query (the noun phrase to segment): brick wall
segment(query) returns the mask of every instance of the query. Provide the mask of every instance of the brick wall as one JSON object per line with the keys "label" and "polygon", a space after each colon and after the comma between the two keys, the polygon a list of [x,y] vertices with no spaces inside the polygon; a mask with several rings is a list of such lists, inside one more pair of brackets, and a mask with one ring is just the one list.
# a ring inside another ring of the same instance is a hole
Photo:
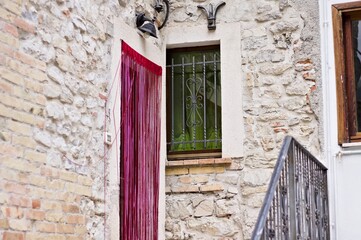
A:
{"label": "brick wall", "polygon": [[75,1],[71,0],[39,1],[5,0],[0,2],[0,239],[9,240],[29,240],[52,239],[56,240],[95,239],[104,239],[104,174],[103,143],[104,101],[98,97],[100,93],[105,93],[109,79],[111,55],[110,50],[112,42],[112,16],[118,9],[118,2],[109,0],[99,4],[94,1]]}

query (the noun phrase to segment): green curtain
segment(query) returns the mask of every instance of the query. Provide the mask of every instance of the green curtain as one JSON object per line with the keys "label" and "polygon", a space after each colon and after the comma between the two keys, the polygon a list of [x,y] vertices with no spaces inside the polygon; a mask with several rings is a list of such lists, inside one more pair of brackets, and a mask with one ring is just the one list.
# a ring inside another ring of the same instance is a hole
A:
{"label": "green curtain", "polygon": [[209,150],[221,148],[221,91],[220,56],[219,50],[210,50],[199,52],[195,51],[189,52],[176,52],[171,54],[167,67],[168,75],[167,83],[171,85],[171,102],[173,110],[168,114],[172,115],[170,124],[173,129],[171,136],[168,142],[174,142],[170,146],[169,152],[197,150]]}

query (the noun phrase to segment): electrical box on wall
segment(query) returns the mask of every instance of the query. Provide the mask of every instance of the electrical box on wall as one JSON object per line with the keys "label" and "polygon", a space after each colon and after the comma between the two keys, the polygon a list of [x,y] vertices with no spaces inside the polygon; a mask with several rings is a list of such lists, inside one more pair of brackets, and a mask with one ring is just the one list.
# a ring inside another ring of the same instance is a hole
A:
{"label": "electrical box on wall", "polygon": [[111,133],[107,132],[105,132],[104,135],[104,140],[107,145],[111,145],[112,141],[112,138]]}

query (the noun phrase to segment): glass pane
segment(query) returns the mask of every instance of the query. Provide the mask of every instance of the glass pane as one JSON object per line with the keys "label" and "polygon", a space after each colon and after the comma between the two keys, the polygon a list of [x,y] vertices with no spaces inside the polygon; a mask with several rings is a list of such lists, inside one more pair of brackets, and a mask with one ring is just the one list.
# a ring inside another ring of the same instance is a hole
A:
{"label": "glass pane", "polygon": [[361,133],[361,27],[360,20],[356,20],[358,21],[352,21],[352,34],[353,38],[354,60],[354,67],[356,94],[356,107],[357,115],[356,113],[357,123],[357,131]]}
{"label": "glass pane", "polygon": [[221,149],[221,100],[220,57],[219,50],[213,50],[178,52],[168,53],[167,64],[168,75],[167,84],[173,84],[172,88],[168,93],[173,102],[171,115],[168,119],[172,122],[172,129],[167,129],[173,133],[170,140],[168,136],[168,148],[170,152],[184,151]]}

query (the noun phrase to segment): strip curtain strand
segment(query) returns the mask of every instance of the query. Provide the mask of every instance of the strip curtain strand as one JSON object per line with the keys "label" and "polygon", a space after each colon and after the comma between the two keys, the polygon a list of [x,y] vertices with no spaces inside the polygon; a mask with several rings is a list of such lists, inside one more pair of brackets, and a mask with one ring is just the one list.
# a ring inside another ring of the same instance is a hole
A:
{"label": "strip curtain strand", "polygon": [[121,71],[121,136],[120,183],[120,218],[121,222],[120,233],[122,240],[156,240],[158,237],[158,214],[159,180],[160,124],[161,78],[162,68],[147,59],[138,53],[122,40]]}

